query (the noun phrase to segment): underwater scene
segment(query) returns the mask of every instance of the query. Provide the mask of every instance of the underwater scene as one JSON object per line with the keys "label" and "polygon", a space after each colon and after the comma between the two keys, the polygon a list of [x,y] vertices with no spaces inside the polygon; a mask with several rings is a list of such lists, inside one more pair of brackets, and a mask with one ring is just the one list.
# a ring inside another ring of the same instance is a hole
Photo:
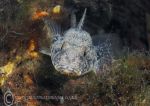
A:
{"label": "underwater scene", "polygon": [[0,106],[150,106],[150,28],[150,0],[0,0]]}

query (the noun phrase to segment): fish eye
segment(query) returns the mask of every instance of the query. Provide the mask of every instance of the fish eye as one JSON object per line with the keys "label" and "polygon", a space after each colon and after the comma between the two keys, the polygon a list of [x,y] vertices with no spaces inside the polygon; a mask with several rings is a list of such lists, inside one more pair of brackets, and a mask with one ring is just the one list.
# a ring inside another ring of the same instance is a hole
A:
{"label": "fish eye", "polygon": [[64,42],[61,47],[61,51],[63,49],[66,43]]}
{"label": "fish eye", "polygon": [[86,54],[86,53],[85,50],[83,55],[85,58]]}
{"label": "fish eye", "polygon": [[64,44],[62,44],[61,49],[62,50]]}
{"label": "fish eye", "polygon": [[86,48],[84,47],[82,48],[83,54],[83,56],[86,56]]}

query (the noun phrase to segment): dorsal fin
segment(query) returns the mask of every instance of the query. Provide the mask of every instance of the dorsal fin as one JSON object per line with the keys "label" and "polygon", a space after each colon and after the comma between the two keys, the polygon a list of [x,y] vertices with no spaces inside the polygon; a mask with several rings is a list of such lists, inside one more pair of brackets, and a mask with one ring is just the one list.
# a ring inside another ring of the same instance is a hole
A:
{"label": "dorsal fin", "polygon": [[85,8],[83,15],[77,27],[80,31],[81,30],[84,23],[84,21],[86,14],[87,9]]}
{"label": "dorsal fin", "polygon": [[53,35],[57,35],[63,33],[61,31],[61,27],[53,21],[49,19],[46,19],[45,17],[44,22],[45,26],[46,25],[48,29]]}
{"label": "dorsal fin", "polygon": [[72,11],[71,18],[71,27],[75,28],[76,26],[76,16]]}
{"label": "dorsal fin", "polygon": [[44,29],[46,29],[48,39],[49,38],[51,38],[51,41],[54,42],[58,40],[63,34],[62,33],[61,27],[53,21],[49,19],[45,18],[46,19],[43,19],[45,25]]}

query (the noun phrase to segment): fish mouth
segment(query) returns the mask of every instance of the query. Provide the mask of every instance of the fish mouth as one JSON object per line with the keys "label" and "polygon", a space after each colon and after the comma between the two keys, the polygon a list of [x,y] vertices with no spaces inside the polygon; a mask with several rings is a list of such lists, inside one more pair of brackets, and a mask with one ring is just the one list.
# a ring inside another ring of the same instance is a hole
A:
{"label": "fish mouth", "polygon": [[81,72],[77,71],[73,71],[73,72],[69,70],[61,70],[60,73],[68,76],[80,76],[81,74]]}
{"label": "fish mouth", "polygon": [[78,70],[78,71],[72,68],[67,67],[63,68],[65,67],[58,67],[55,69],[61,73],[61,74],[69,76],[80,76],[81,75],[81,71]]}

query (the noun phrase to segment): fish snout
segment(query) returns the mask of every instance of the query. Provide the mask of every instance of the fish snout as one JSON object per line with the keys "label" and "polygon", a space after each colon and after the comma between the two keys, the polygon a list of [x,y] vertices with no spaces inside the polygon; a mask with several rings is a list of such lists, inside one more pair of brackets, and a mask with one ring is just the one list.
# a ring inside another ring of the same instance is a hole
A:
{"label": "fish snout", "polygon": [[80,76],[81,75],[81,71],[74,69],[70,67],[64,66],[66,67],[63,66],[59,66],[61,67],[57,67],[56,70],[60,72],[61,74],[69,76]]}

